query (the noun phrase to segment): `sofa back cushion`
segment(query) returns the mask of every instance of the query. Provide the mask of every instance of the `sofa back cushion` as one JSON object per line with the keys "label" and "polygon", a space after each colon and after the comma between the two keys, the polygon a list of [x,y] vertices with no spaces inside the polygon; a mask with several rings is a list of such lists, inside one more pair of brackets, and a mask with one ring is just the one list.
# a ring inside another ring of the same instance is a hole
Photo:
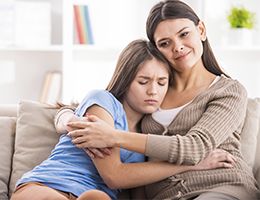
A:
{"label": "sofa back cushion", "polygon": [[247,111],[245,120],[243,128],[241,134],[241,150],[245,160],[252,169],[253,165],[254,167],[257,144],[257,140],[259,129],[260,108],[260,105],[257,99],[253,99],[249,98],[248,100]]}
{"label": "sofa back cushion", "polygon": [[[256,148],[255,157],[254,161],[253,172],[257,181],[260,187],[260,155],[259,157],[260,153],[260,115],[259,113],[258,124],[258,132],[256,140],[257,140],[257,144]],[[260,98],[258,98],[254,100],[258,103],[258,109],[259,107],[258,111],[260,112]]]}
{"label": "sofa back cushion", "polygon": [[13,162],[13,167],[9,186],[10,190],[9,192],[11,196],[14,189],[15,185],[17,181],[23,174],[42,162],[43,160],[47,158],[57,142],[58,142],[59,135],[55,131],[53,119],[57,109],[52,106],[36,102],[30,101],[21,101],[19,105],[17,118],[16,133],[14,149]]}
{"label": "sofa back cushion", "polygon": [[0,145],[1,149],[0,154],[0,163],[1,161],[0,168],[0,200],[4,200],[8,199],[8,189],[9,177],[11,172],[11,168],[13,149],[15,131],[16,119],[15,117],[0,117],[0,131],[1,129],[0,136]]}
{"label": "sofa back cushion", "polygon": [[17,112],[18,106],[15,104],[0,104],[0,116],[11,117],[17,117]]}

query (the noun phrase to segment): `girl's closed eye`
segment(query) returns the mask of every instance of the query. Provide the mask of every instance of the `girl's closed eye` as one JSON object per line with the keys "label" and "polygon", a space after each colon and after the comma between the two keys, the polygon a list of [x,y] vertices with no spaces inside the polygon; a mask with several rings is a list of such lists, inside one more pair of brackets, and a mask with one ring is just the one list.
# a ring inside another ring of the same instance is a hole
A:
{"label": "girl's closed eye", "polygon": [[167,85],[168,83],[168,78],[164,77],[160,78],[157,80],[158,85],[163,86]]}
{"label": "girl's closed eye", "polygon": [[148,81],[144,80],[146,81],[141,81],[137,82],[141,85],[144,85],[148,83]]}
{"label": "girl's closed eye", "polygon": [[167,83],[167,81],[160,81],[159,80],[158,85],[162,86],[165,86]]}

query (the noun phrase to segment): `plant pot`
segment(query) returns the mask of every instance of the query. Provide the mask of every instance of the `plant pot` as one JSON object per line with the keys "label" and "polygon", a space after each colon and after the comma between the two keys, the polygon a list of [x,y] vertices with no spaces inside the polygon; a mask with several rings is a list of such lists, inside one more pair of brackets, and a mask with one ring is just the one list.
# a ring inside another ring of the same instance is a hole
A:
{"label": "plant pot", "polygon": [[251,46],[252,44],[253,31],[249,29],[243,28],[238,28],[236,29],[230,29],[229,32],[228,37],[229,45],[236,46]]}

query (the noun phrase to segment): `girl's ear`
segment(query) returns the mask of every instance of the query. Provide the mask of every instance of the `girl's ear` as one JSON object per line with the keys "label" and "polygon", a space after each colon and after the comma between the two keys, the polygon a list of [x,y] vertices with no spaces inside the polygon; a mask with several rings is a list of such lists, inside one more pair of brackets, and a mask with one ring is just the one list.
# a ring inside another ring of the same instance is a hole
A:
{"label": "girl's ear", "polygon": [[199,21],[198,26],[198,28],[200,33],[200,37],[201,41],[205,41],[207,37],[206,34],[206,28],[203,21]]}

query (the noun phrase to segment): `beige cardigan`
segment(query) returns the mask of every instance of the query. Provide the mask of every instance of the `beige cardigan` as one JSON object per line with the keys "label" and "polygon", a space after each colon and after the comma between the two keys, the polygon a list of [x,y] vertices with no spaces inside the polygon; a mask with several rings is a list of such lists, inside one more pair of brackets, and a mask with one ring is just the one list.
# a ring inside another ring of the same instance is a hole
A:
{"label": "beige cardigan", "polygon": [[[172,163],[183,164],[196,164],[209,153],[212,149],[219,148],[225,149],[231,153],[237,158],[237,162],[234,168],[219,169],[203,171],[193,171],[180,174],[170,177],[162,181],[146,186],[146,192],[149,199],[166,199],[164,198],[176,199],[193,197],[205,191],[216,191],[231,195],[239,199],[257,199],[256,195],[259,195],[258,187],[254,178],[251,170],[242,158],[240,148],[240,134],[246,113],[247,97],[246,91],[240,83],[234,80],[221,76],[220,80],[213,85],[206,91],[197,96],[192,102],[180,111],[176,117],[171,123],[167,129],[154,120],[150,115],[145,117],[142,123],[142,129],[144,133],[149,133],[146,148],[146,155],[150,157],[166,160]],[[161,132],[166,136],[160,136]]]}

